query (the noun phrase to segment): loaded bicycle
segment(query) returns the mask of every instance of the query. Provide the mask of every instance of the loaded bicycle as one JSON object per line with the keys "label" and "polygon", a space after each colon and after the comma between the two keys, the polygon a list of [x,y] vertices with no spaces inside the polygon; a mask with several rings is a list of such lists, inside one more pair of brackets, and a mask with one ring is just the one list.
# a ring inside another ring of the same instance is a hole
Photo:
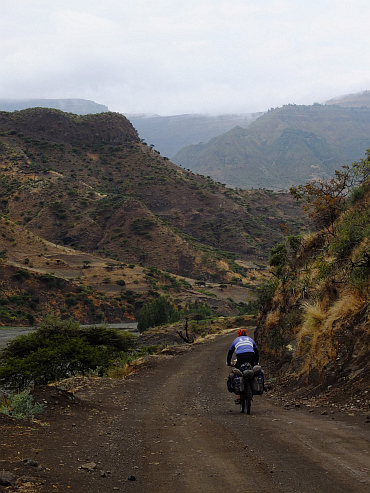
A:
{"label": "loaded bicycle", "polygon": [[262,395],[264,389],[263,372],[259,365],[252,367],[249,363],[245,363],[238,369],[232,364],[233,368],[228,380],[228,388],[229,392],[234,392],[238,397],[241,413],[250,414],[253,400],[253,395]]}

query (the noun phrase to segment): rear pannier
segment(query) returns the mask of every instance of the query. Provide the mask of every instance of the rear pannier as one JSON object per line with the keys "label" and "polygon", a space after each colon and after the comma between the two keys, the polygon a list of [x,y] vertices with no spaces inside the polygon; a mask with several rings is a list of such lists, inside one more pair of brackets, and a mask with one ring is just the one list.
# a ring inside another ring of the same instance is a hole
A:
{"label": "rear pannier", "polygon": [[255,365],[253,368],[254,376],[252,382],[252,389],[253,395],[262,395],[264,390],[264,373],[260,365]]}

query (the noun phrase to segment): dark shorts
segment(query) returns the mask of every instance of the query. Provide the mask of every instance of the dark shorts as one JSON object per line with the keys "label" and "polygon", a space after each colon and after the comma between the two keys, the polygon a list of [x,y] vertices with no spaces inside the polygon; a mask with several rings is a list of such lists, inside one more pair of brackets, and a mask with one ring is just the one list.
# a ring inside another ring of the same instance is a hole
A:
{"label": "dark shorts", "polygon": [[238,369],[244,363],[248,362],[249,363],[253,366],[252,367],[257,363],[256,358],[256,356],[254,352],[247,352],[245,353],[241,353],[237,355],[237,361],[235,365]]}

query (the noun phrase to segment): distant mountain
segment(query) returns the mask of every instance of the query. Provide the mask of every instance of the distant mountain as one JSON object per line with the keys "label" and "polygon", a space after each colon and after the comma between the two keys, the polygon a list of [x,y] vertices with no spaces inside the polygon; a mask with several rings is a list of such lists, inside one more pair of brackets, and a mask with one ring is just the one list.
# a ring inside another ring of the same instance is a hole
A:
{"label": "distant mountain", "polygon": [[156,149],[160,151],[162,155],[172,158],[181,148],[191,144],[197,144],[201,142],[207,142],[211,139],[224,133],[237,126],[244,128],[248,127],[251,123],[263,113],[250,114],[209,115],[199,114],[188,114],[172,116],[146,115],[125,115],[139,133],[140,138],[144,139],[149,145],[153,144]]}
{"label": "distant mountain", "polygon": [[255,188],[288,189],[291,185],[304,183],[312,179],[326,179],[342,166],[361,159],[370,144],[370,108],[364,106],[347,108],[336,105],[322,105],[316,104],[308,106],[287,105],[281,108],[274,109],[261,116],[245,129],[238,127],[204,144],[186,146],[172,158],[175,163],[193,171],[210,177],[227,185],[244,188]]}
{"label": "distant mountain", "polygon": [[368,90],[362,92],[353,94],[346,95],[331,99],[325,102],[326,105],[337,105],[343,107],[370,107],[370,91]]}
{"label": "distant mountain", "polygon": [[109,111],[107,106],[93,102],[93,101],[82,99],[0,99],[0,111],[5,111],[10,112],[23,110],[25,109],[38,107],[45,108],[57,109],[65,112],[83,115],[100,113]]}

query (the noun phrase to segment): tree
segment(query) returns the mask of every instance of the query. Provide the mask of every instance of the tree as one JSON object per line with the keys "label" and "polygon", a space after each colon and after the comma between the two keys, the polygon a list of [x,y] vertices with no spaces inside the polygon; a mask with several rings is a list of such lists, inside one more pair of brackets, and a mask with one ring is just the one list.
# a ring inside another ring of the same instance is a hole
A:
{"label": "tree", "polygon": [[325,181],[321,180],[315,181],[296,187],[291,187],[290,192],[297,200],[305,198],[306,202],[304,209],[312,220],[315,226],[320,229],[324,228],[330,234],[335,236],[335,221],[344,209],[347,196],[349,192],[350,178],[347,171],[343,172],[335,171],[335,177]]}
{"label": "tree", "polygon": [[172,323],[178,321],[180,318],[180,312],[173,306],[169,300],[162,296],[160,296],[152,301],[144,304],[140,311],[138,319],[138,330],[141,332],[150,327],[153,327],[167,323]]}
{"label": "tree", "polygon": [[302,199],[306,200],[305,210],[317,228],[326,230],[329,234],[336,236],[336,221],[345,208],[347,197],[352,190],[362,184],[370,178],[370,148],[365,153],[365,158],[358,162],[354,162],[351,166],[343,166],[341,171],[336,170],[334,177],[328,180],[315,180],[304,185],[294,186],[290,188],[290,193],[298,200]]}

